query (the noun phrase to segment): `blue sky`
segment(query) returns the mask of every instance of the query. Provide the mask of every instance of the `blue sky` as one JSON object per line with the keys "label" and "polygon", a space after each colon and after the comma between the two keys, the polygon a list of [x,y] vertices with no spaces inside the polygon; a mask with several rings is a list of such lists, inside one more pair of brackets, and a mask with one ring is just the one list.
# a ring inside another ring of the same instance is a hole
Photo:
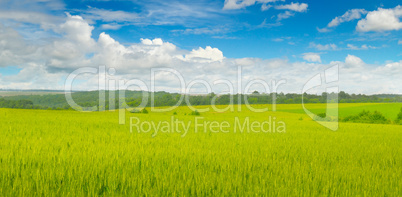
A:
{"label": "blue sky", "polygon": [[[141,38],[161,38],[189,51],[194,48],[208,46],[216,47],[223,51],[226,57],[235,58],[249,57],[268,58],[284,57],[294,60],[301,59],[298,55],[307,52],[322,52],[322,61],[327,62],[343,59],[349,52],[364,57],[365,62],[370,63],[382,62],[388,60],[396,61],[400,59],[401,47],[398,42],[402,35],[400,31],[374,32],[356,32],[356,25],[358,20],[343,23],[329,32],[321,33],[316,28],[324,28],[333,19],[352,9],[364,9],[368,11],[376,10],[380,7],[385,8],[395,8],[399,1],[318,1],[296,1],[296,3],[304,3],[308,4],[307,10],[302,12],[291,12],[295,15],[279,21],[277,15],[286,12],[272,8],[262,11],[261,7],[266,4],[257,2],[252,5],[238,9],[230,10],[224,10],[224,1],[199,1],[194,6],[194,1],[152,1],[148,2],[122,1],[117,2],[109,1],[94,2],[90,1],[72,1],[67,3],[67,10],[75,14],[85,14],[85,10],[96,8],[108,10],[119,10],[131,13],[137,13],[140,17],[145,17],[154,10],[164,9],[164,4],[171,4],[166,9],[172,9],[145,20],[145,24],[141,26],[142,18],[134,22],[141,25],[129,25],[130,22],[118,22],[114,24],[128,25],[115,30],[106,30],[101,27],[105,24],[110,24],[111,21],[97,21],[95,32],[100,33],[104,31],[111,35],[122,43],[138,42]],[[310,47],[311,42],[324,45],[329,44],[336,44],[340,48],[334,51],[320,50]],[[356,46],[367,45],[379,48],[371,50],[354,50],[348,49],[347,44],[351,44]],[[268,4],[273,6],[291,3],[291,1],[285,2],[279,1]],[[173,21],[169,21],[169,17],[165,19],[163,14],[170,15]],[[153,25],[158,23],[169,23],[166,25]],[[186,7],[185,11],[177,7]],[[197,30],[200,32],[192,32],[188,30]],[[200,13],[193,15],[195,11]],[[174,12],[184,12],[179,14]]]}
{"label": "blue sky", "polygon": [[[332,1],[307,0],[303,1],[279,0],[173,1],[152,0],[148,1],[133,0],[129,1],[72,1],[22,0],[16,1],[6,0],[0,2],[0,40],[14,40],[13,44],[7,43],[0,46],[3,51],[0,62],[0,73],[4,80],[0,82],[0,88],[59,88],[60,80],[65,79],[65,75],[77,68],[99,64],[106,64],[110,58],[119,59],[124,57],[111,57],[100,62],[102,40],[101,35],[106,35],[119,44],[115,50],[120,47],[130,51],[130,59],[124,59],[125,65],[121,70],[127,69],[127,62],[139,62],[147,64],[146,68],[162,66],[172,67],[170,60],[165,62],[150,63],[139,56],[137,48],[143,46],[165,46],[158,56],[183,57],[211,58],[211,61],[191,62],[193,66],[205,68],[209,66],[223,67],[237,63],[248,57],[254,69],[268,69],[272,62],[282,61],[290,68],[302,64],[311,65],[303,68],[305,70],[321,67],[329,66],[335,62],[343,62],[345,68],[360,67],[359,76],[366,79],[382,69],[393,74],[400,69],[402,53],[402,25],[401,21],[402,9],[399,1],[376,1],[372,0]],[[39,71],[44,77],[28,76],[31,70]],[[383,71],[376,78],[396,78]],[[387,92],[400,92],[400,89],[388,84]],[[163,44],[145,44],[148,40],[161,39]],[[46,78],[54,82],[54,87],[41,79]],[[364,86],[361,81],[356,80],[354,87]],[[190,61],[186,59],[177,64],[187,65]],[[86,39],[77,38],[85,34],[89,35]],[[277,71],[282,73],[281,77],[286,77],[285,71]],[[27,72],[25,81],[20,78]],[[134,70],[139,68],[135,65],[130,65]],[[350,91],[360,91],[359,87]],[[377,93],[384,88],[378,87]],[[69,47],[77,47],[68,51]]]}

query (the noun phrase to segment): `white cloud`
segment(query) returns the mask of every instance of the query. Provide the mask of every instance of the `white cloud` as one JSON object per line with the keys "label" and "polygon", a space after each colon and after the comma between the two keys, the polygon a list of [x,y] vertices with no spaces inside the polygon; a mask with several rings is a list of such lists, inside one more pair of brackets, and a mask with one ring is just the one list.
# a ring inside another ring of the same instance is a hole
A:
{"label": "white cloud", "polygon": [[270,23],[266,21],[268,20],[265,18],[263,22],[255,28],[269,28],[279,26],[283,25],[278,21],[274,23]]}
{"label": "white cloud", "polygon": [[11,20],[24,23],[28,23],[41,25],[42,29],[47,29],[52,28],[55,23],[63,22],[61,17],[35,12],[27,11],[2,11],[4,10],[0,11],[0,19]]}
{"label": "white cloud", "polygon": [[[285,1],[283,0],[225,0],[223,9],[226,10],[240,9],[253,5],[257,3],[262,3],[264,7],[265,5],[266,7],[266,3],[274,2],[279,1]],[[262,9],[264,10],[263,7]]]}
{"label": "white cloud", "polygon": [[108,30],[116,30],[120,29],[123,25],[112,23],[114,24],[103,24],[101,25],[101,29]]}
{"label": "white cloud", "polygon": [[345,67],[348,68],[360,68],[364,66],[366,64],[358,57],[353,55],[349,55],[349,53],[345,59]]}
{"label": "white cloud", "polygon": [[332,29],[338,26],[342,23],[347,22],[358,19],[362,18],[363,15],[368,13],[367,12],[367,11],[363,9],[352,9],[345,12],[342,16],[338,16],[333,19],[327,26],[323,28],[318,28],[317,26],[317,31],[321,33],[324,33],[332,31]]}
{"label": "white cloud", "polygon": [[142,44],[147,45],[155,45],[159,46],[163,45],[163,42],[161,38],[156,38],[152,40],[148,39],[141,39]]}
{"label": "white cloud", "polygon": [[61,0],[17,0],[19,1],[11,0],[4,0],[0,1],[0,8],[8,8],[9,10],[30,11],[36,11],[42,13],[50,10],[55,11],[65,10],[65,3]]}
{"label": "white cloud", "polygon": [[303,55],[303,59],[310,62],[317,62],[321,63],[321,59],[320,54],[316,53],[304,53]]}
{"label": "white cloud", "polygon": [[398,43],[398,45],[402,45],[402,40],[399,40]]}
{"label": "white cloud", "polygon": [[60,27],[56,30],[60,33],[64,34],[67,39],[72,41],[76,41],[81,44],[87,46],[91,47],[91,45],[95,43],[93,43],[93,39],[91,38],[94,27],[89,25],[81,16],[73,16],[69,14],[67,14],[68,17],[66,22],[60,25]]}
{"label": "white cloud", "polygon": [[214,22],[218,22],[217,18],[218,19],[224,20],[221,8],[215,5],[217,2],[212,2],[198,1],[196,4],[192,1],[136,1],[143,6],[143,10],[142,14],[141,23],[156,25],[166,25],[179,24],[188,27],[200,26],[202,24]]}
{"label": "white cloud", "polygon": [[373,49],[377,49],[377,47],[372,46],[364,44],[360,46],[362,47],[359,47],[352,44],[347,44],[347,49],[354,50],[364,50]]}
{"label": "white cloud", "polygon": [[402,22],[400,22],[400,18],[402,17],[402,7],[399,5],[394,8],[388,9],[378,8],[378,10],[372,11],[367,14],[366,18],[359,20],[357,26],[356,25],[356,30],[361,32],[378,31],[385,31],[398,30],[402,29]]}
{"label": "white cloud", "polygon": [[99,20],[107,22],[118,22],[116,23],[123,22],[134,22],[138,21],[141,17],[136,13],[117,10],[109,10],[94,8],[89,6],[87,10],[85,11],[84,12],[83,17],[87,19],[95,20]]}
{"label": "white cloud", "polygon": [[303,12],[307,11],[308,5],[309,4],[303,3],[294,3],[292,2],[291,4],[275,6],[275,9],[283,9],[290,10],[298,12]]}
{"label": "white cloud", "polygon": [[367,11],[363,9],[353,9],[349,10],[344,14],[342,16],[336,17],[326,26],[329,27],[335,27],[339,25],[344,22],[348,22],[356,19],[360,19],[362,16],[362,15],[367,13]]}
{"label": "white cloud", "polygon": [[272,41],[277,42],[281,42],[285,40],[282,38],[274,38],[276,39],[272,39]]}
{"label": "white cloud", "polygon": [[[402,62],[390,62],[385,65],[368,65],[360,58],[349,54],[344,61],[331,62],[330,64],[321,64],[319,54],[309,53],[302,56],[307,61],[299,62],[291,62],[286,59],[234,58],[228,58],[223,55],[222,51],[214,47],[196,48],[192,50],[181,49],[175,45],[159,38],[151,39],[144,38],[140,42],[127,45],[123,45],[106,33],[101,33],[96,41],[92,37],[93,27],[80,16],[68,16],[63,24],[56,25],[59,36],[42,44],[28,44],[19,33],[10,28],[0,27],[0,56],[0,67],[15,65],[22,69],[17,75],[0,76],[0,88],[13,88],[30,89],[34,88],[57,89],[62,89],[64,85],[63,79],[73,70],[84,67],[97,67],[102,64],[116,69],[116,74],[108,77],[117,80],[140,79],[149,85],[151,68],[172,68],[181,73],[187,84],[194,79],[203,79],[212,85],[216,79],[226,79],[236,85],[238,66],[242,66],[242,72],[243,88],[251,79],[261,79],[267,81],[284,79],[288,82],[280,87],[277,91],[290,92],[300,92],[303,86],[311,77],[332,65],[339,64],[340,68],[340,89],[348,92],[365,93],[402,93],[398,84],[402,84]],[[156,77],[157,90],[162,90],[175,92],[179,91],[177,78],[165,73],[159,73]],[[82,82],[73,88],[87,90],[97,88],[98,79],[97,75],[83,75],[79,78]],[[323,50],[332,50],[337,49],[335,44],[322,45],[311,43],[312,47]],[[227,87],[213,87],[213,91],[218,93]]]}
{"label": "white cloud", "polygon": [[327,50],[337,50],[338,48],[336,44],[327,44],[323,45],[321,44],[317,44],[313,42],[312,41],[309,45],[309,48],[316,48],[318,50],[322,50],[320,51]]}
{"label": "white cloud", "polygon": [[223,53],[217,48],[213,48],[209,46],[208,46],[204,49],[200,47],[199,49],[195,50],[194,48],[190,53],[184,57],[189,60],[203,62],[210,62],[217,61],[222,62],[222,61],[224,58]]}
{"label": "white cloud", "polygon": [[[306,12],[308,7],[308,4],[304,3],[295,3],[293,2],[289,4],[282,5],[278,5],[274,6],[267,3],[270,3],[280,1],[286,1],[284,0],[233,0],[225,0],[224,6],[223,10],[229,10],[240,9],[259,3],[261,3],[261,10],[264,11],[268,10],[272,7],[279,10],[288,10],[284,12],[277,15],[277,21],[281,21],[281,20],[289,18],[295,15],[295,12]],[[263,23],[264,25],[265,23],[265,19]],[[273,25],[277,25],[279,23],[277,23]]]}
{"label": "white cloud", "polygon": [[286,40],[290,40],[293,38],[289,36],[284,36],[282,37],[272,39],[272,41],[277,42],[281,42]]}
{"label": "white cloud", "polygon": [[223,36],[212,36],[212,38],[219,39],[231,39],[229,40],[239,39],[239,37],[233,36],[221,35]]}
{"label": "white cloud", "polygon": [[153,41],[149,39],[141,39],[141,43],[145,45],[153,45]]}
{"label": "white cloud", "polygon": [[294,13],[289,11],[285,11],[284,13],[281,13],[277,15],[277,19],[278,21],[289,18],[290,17],[294,16]]}
{"label": "white cloud", "polygon": [[163,42],[161,38],[156,38],[154,39],[153,40],[153,44],[155,45],[159,45],[159,46],[163,45]]}
{"label": "white cloud", "polygon": [[41,51],[40,58],[46,59],[46,65],[49,70],[57,71],[66,69],[70,70],[88,64],[88,62],[85,57],[87,53],[92,53],[97,51],[96,41],[92,37],[92,31],[94,27],[90,25],[80,16],[73,16],[67,13],[67,18],[65,22],[55,27],[55,31],[60,34],[62,38],[54,40],[46,45],[39,48],[38,51]]}
{"label": "white cloud", "polygon": [[80,15],[91,23],[99,22],[104,22],[103,29],[117,29],[122,26],[135,25],[145,26],[152,25],[179,25],[192,28],[196,26],[200,26],[206,24],[210,25],[211,23],[216,24],[223,20],[228,19],[228,17],[223,14],[221,9],[216,2],[210,2],[200,1],[196,3],[189,1],[135,1],[134,4],[138,6],[138,11],[128,11],[98,8],[89,6],[85,9],[73,10],[82,14]]}
{"label": "white cloud", "polygon": [[185,34],[193,34],[197,35],[204,34],[219,34],[226,33],[232,31],[230,28],[222,26],[216,26],[218,27],[209,28],[205,27],[201,28],[194,28],[190,29],[190,28],[183,30],[174,30],[171,32],[181,32]]}
{"label": "white cloud", "polygon": [[49,14],[52,12],[59,12],[64,13],[61,11],[65,10],[65,3],[61,0],[17,0],[0,0],[0,20],[5,24],[12,24],[19,28],[23,28],[24,24],[22,23],[27,23],[31,24],[40,25],[41,28],[46,30],[53,29],[54,25],[63,22],[64,18],[62,16]]}
{"label": "white cloud", "polygon": [[382,67],[379,67],[375,70],[378,71],[380,73],[395,73],[393,74],[400,73],[402,70],[402,61],[397,62],[389,63]]}
{"label": "white cloud", "polygon": [[272,7],[274,7],[272,5],[264,4],[261,6],[261,10],[264,11],[265,11],[271,8]]}
{"label": "white cloud", "polygon": [[317,28],[319,27],[316,28],[318,32],[323,33],[329,32],[332,30],[328,28]]}
{"label": "white cloud", "polygon": [[22,63],[26,61],[31,61],[35,58],[30,54],[34,54],[36,51],[35,47],[30,46],[25,43],[23,37],[16,31],[10,27],[6,27],[0,24],[0,67],[11,65],[17,65]]}
{"label": "white cloud", "polygon": [[347,44],[348,49],[355,50],[359,50],[359,47],[356,46],[352,44]]}

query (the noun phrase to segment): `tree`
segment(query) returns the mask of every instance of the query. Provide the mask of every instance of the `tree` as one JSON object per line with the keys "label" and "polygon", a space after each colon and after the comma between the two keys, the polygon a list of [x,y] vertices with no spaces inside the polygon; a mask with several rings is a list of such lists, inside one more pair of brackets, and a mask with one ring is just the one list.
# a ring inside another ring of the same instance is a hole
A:
{"label": "tree", "polygon": [[196,110],[194,111],[192,111],[190,115],[200,116],[199,115],[201,114]]}
{"label": "tree", "polygon": [[141,110],[141,113],[148,114],[148,110],[146,110],[145,108]]}
{"label": "tree", "polygon": [[395,121],[395,123],[400,124],[402,124],[402,107],[400,111],[401,112],[399,112]]}
{"label": "tree", "polygon": [[350,96],[348,94],[343,91],[340,91],[339,94],[339,99],[346,99]]}

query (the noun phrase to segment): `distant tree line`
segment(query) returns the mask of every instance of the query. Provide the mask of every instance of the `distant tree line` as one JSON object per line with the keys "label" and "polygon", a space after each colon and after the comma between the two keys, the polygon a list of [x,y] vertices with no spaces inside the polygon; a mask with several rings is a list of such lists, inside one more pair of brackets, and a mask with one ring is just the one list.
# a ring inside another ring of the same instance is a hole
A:
{"label": "distant tree line", "polygon": [[12,108],[29,109],[34,109],[34,105],[32,101],[26,100],[7,100],[3,98],[0,98],[0,108]]}
{"label": "distant tree line", "polygon": [[34,104],[32,101],[23,99],[21,100],[9,100],[2,98],[0,98],[0,108],[7,108],[26,109],[40,109],[57,110],[61,110],[72,109],[71,107],[67,105],[64,107],[51,107],[38,105],[34,105]]}
{"label": "distant tree line", "polygon": [[[306,93],[302,94],[290,93],[286,94],[282,93],[260,93],[255,90],[252,94],[222,95],[217,95],[213,93],[205,95],[186,95],[188,98],[188,103],[194,106],[199,105],[209,105],[213,102],[217,105],[227,105],[231,103],[236,104],[270,104],[274,103],[281,104],[288,104],[309,103],[321,103],[336,102],[337,97],[339,103],[379,103],[402,102],[402,95],[375,95],[353,94],[349,94],[342,91],[338,93],[323,93],[319,95]],[[119,91],[104,91],[105,102],[104,106],[99,106],[99,91],[89,91],[87,92],[78,92],[72,93],[72,97],[76,103],[84,108],[90,108],[95,106],[101,109],[110,109],[112,104],[116,110],[119,106],[128,107],[138,107],[142,102],[144,94],[148,98],[145,107],[151,106],[151,93],[139,91],[125,91],[125,98],[119,99]],[[50,94],[48,95],[29,95],[11,96],[0,98],[0,108],[46,109],[71,109],[66,99],[64,94]],[[158,107],[163,106],[188,105],[185,98],[180,104],[179,102],[182,95],[177,93],[159,92],[154,92],[154,106]]]}

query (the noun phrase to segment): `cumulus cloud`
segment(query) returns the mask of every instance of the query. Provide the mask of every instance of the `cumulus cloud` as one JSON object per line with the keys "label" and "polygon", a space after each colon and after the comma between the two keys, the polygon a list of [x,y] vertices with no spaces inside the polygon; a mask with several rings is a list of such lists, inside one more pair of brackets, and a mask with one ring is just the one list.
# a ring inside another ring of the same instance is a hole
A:
{"label": "cumulus cloud", "polygon": [[402,22],[400,22],[400,18],[402,17],[402,6],[399,5],[394,8],[389,9],[379,8],[377,10],[369,12],[367,13],[366,18],[359,20],[357,26],[356,25],[356,30],[361,32],[378,31],[380,32],[385,31],[398,30],[402,29]]}
{"label": "cumulus cloud", "polygon": [[93,42],[92,35],[92,31],[94,27],[89,25],[81,16],[73,16],[69,14],[67,14],[68,17],[66,22],[60,25],[57,31],[65,36],[68,40],[73,41],[78,43],[82,43],[83,46],[87,46],[92,47],[90,46],[94,44]]}
{"label": "cumulus cloud", "polygon": [[92,37],[92,31],[94,27],[90,25],[80,16],[73,16],[67,13],[67,18],[65,22],[56,27],[54,30],[63,36],[61,39],[57,39],[47,45],[38,49],[42,51],[41,58],[46,59],[46,63],[48,68],[56,71],[60,69],[71,69],[79,67],[87,62],[85,58],[86,54],[95,52],[97,49],[95,40]]}
{"label": "cumulus cloud", "polygon": [[[364,9],[353,9],[349,10],[341,16],[335,17],[326,27],[322,28],[316,28],[320,32],[328,32],[342,23],[347,22],[358,19],[360,19],[357,24],[356,30],[360,32],[368,32],[372,31],[379,32],[398,30],[402,29],[402,22],[399,20],[402,16],[402,7],[399,5],[394,8],[385,9],[383,8],[379,8],[373,11],[367,11]],[[367,15],[362,20],[361,18],[365,15]]]}
{"label": "cumulus cloud", "polygon": [[352,55],[349,55],[349,53],[345,59],[345,67],[348,68],[360,68],[364,66],[366,64],[363,61],[363,60],[356,56]]}
{"label": "cumulus cloud", "polygon": [[159,46],[163,45],[163,42],[161,38],[156,38],[152,40],[148,39],[141,39],[141,43],[145,45],[159,45]]}
{"label": "cumulus cloud", "polygon": [[204,49],[200,47],[200,48],[196,50],[194,48],[187,56],[186,54],[186,59],[193,60],[191,61],[210,62],[217,61],[222,62],[222,61],[224,58],[223,53],[217,48],[213,48],[209,46],[208,46]]}
{"label": "cumulus cloud", "polygon": [[[140,42],[127,45],[123,45],[107,33],[101,33],[96,41],[92,38],[93,26],[81,17],[68,15],[65,22],[57,25],[55,29],[59,36],[43,44],[29,45],[13,28],[0,27],[0,56],[0,66],[16,66],[22,70],[18,74],[0,77],[0,88],[42,89],[63,89],[65,79],[74,69],[88,67],[97,68],[101,65],[116,69],[116,73],[107,79],[124,80],[137,79],[142,80],[149,86],[151,68],[171,68],[179,72],[187,84],[194,79],[201,79],[213,85],[216,80],[225,79],[236,85],[238,67],[241,66],[242,73],[243,89],[252,79],[260,79],[266,81],[270,84],[271,80],[277,80],[283,79],[288,81],[277,90],[280,92],[300,92],[303,86],[311,77],[329,67],[337,64],[341,67],[340,76],[340,89],[351,92],[368,93],[379,93],[383,92],[394,93],[401,93],[397,85],[402,83],[402,73],[401,62],[391,63],[384,65],[367,65],[363,60],[356,56],[348,55],[344,61],[331,62],[330,64],[321,64],[319,54],[311,53],[303,54],[303,58],[309,62],[291,62],[287,59],[235,58],[228,58],[224,56],[222,51],[212,46],[201,47],[190,50],[181,49],[175,45],[158,38],[149,39],[144,37]],[[162,90],[174,92],[180,91],[177,76],[164,72],[159,72],[155,75],[157,90]],[[73,86],[74,89],[90,90],[98,88],[98,76],[87,74],[79,77],[78,85]],[[330,44],[324,45],[312,43],[313,48],[325,50],[331,50],[336,49],[336,45]],[[214,92],[218,93],[228,87],[222,86],[213,87]],[[11,58],[4,58],[11,54]]]}
{"label": "cumulus cloud", "polygon": [[402,68],[402,61],[397,62],[389,63],[382,67],[379,67],[375,70],[381,73],[385,73],[383,72],[397,74],[399,72],[401,72]]}
{"label": "cumulus cloud", "polygon": [[304,53],[303,55],[303,59],[310,62],[317,62],[321,63],[321,59],[320,54],[316,53]]}

